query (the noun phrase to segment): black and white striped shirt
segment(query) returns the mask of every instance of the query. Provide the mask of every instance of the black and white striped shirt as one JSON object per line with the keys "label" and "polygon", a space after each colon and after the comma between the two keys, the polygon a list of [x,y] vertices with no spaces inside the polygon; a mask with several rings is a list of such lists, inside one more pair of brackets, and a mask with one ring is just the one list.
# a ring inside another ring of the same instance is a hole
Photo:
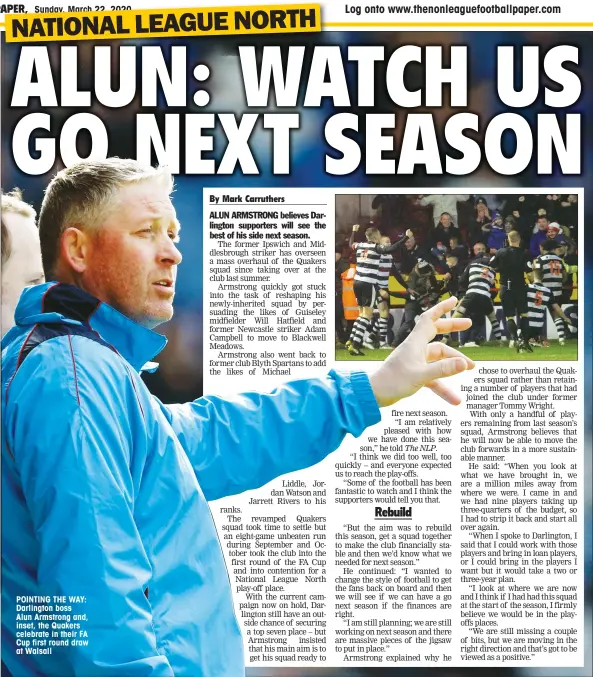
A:
{"label": "black and white striped shirt", "polygon": [[362,243],[355,243],[353,247],[356,253],[356,268],[355,281],[366,282],[375,285],[379,283],[379,269],[381,258],[380,250],[381,246],[375,243],[366,242]]}
{"label": "black and white striped shirt", "polygon": [[381,289],[387,289],[390,272],[392,268],[393,264],[393,256],[390,254],[383,254],[380,258],[378,273],[378,287]]}
{"label": "black and white striped shirt", "polygon": [[495,278],[495,273],[489,266],[476,262],[469,264],[468,268],[469,282],[466,294],[479,294],[491,298],[491,288],[494,284]]}
{"label": "black and white striped shirt", "polygon": [[389,255],[403,244],[408,239],[405,235],[403,238],[396,242],[389,245],[383,245],[371,242],[353,243],[352,246],[356,254],[356,273],[354,279],[355,281],[366,282],[374,285],[378,285],[380,280],[379,273],[379,269],[382,257]]}
{"label": "black and white striped shirt", "polygon": [[555,254],[544,254],[537,257],[534,264],[534,268],[541,271],[541,283],[553,292],[554,296],[558,297],[561,296],[565,269],[563,259]]}
{"label": "black and white striped shirt", "polygon": [[553,295],[552,291],[548,287],[538,283],[527,284],[528,314],[529,327],[541,329],[544,325],[546,314],[546,308],[552,299]]}

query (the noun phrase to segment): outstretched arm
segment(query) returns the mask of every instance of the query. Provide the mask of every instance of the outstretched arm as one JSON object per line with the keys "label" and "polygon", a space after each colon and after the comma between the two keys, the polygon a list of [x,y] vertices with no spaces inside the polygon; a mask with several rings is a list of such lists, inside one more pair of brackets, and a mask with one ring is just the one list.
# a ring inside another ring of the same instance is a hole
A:
{"label": "outstretched arm", "polygon": [[409,288],[408,287],[406,280],[405,281],[399,270],[393,265],[391,271],[390,271],[400,285],[405,289]]}
{"label": "outstretched arm", "polygon": [[389,245],[376,245],[376,251],[382,255],[391,253],[395,251],[403,244],[414,234],[412,232],[409,228],[401,239],[396,242]]}
{"label": "outstretched arm", "polygon": [[436,200],[436,196],[434,195],[429,195],[427,196],[421,196],[418,201],[418,204],[422,206],[433,206]]}
{"label": "outstretched arm", "polygon": [[290,382],[270,393],[246,393],[233,398],[207,397],[182,405],[161,405],[190,459],[206,498],[210,500],[260,487],[277,476],[316,464],[339,446],[346,434],[360,435],[366,427],[380,421],[379,406],[390,405],[426,385],[449,402],[457,404],[460,400],[436,380],[440,377],[452,375],[473,367],[473,362],[451,348],[436,343],[437,348],[426,345],[436,334],[464,330],[472,324],[467,319],[437,320],[441,315],[454,307],[456,299],[451,298],[428,311],[408,338],[384,363],[371,380],[363,373],[341,374],[332,370],[325,378]]}
{"label": "outstretched arm", "polygon": [[363,373],[344,374],[332,371],[324,378],[292,381],[268,393],[248,392],[231,397],[208,396],[182,405],[162,405],[193,466],[205,496],[210,500],[260,487],[280,475],[315,465],[338,447],[347,433],[358,436],[369,426],[380,421],[379,409],[367,376]]}
{"label": "outstretched arm", "polygon": [[354,239],[355,235],[354,235],[359,229],[359,224],[353,224],[352,229],[349,240],[349,247],[352,248],[354,244]]}

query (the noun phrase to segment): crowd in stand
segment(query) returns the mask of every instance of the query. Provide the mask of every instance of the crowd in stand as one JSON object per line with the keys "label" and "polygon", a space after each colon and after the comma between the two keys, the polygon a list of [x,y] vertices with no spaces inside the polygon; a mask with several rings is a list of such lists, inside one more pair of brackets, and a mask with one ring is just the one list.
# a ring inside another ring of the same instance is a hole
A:
{"label": "crowd in stand", "polygon": [[[395,269],[405,275],[409,275],[419,259],[430,262],[438,273],[450,275],[449,289],[455,294],[459,279],[469,261],[485,253],[493,253],[506,245],[507,234],[513,230],[520,233],[523,247],[535,258],[540,254],[540,243],[549,238],[566,244],[565,260],[567,264],[577,264],[578,228],[578,196],[549,194],[481,195],[378,195],[373,202],[374,213],[372,220],[382,234],[394,241],[399,240],[407,229],[411,229],[414,235],[393,255]],[[338,233],[338,246],[343,262],[355,263],[354,255],[348,244],[346,236],[341,240]]]}

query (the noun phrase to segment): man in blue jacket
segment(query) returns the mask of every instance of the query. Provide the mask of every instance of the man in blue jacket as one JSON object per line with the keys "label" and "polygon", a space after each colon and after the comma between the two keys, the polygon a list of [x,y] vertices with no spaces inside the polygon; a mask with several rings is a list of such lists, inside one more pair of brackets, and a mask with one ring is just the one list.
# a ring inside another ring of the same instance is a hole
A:
{"label": "man in blue jacket", "polygon": [[[3,597],[2,618],[3,662],[11,675],[114,677],[240,677],[244,671],[243,648],[223,556],[207,501],[257,488],[279,475],[315,464],[339,446],[346,433],[357,435],[380,419],[378,406],[389,405],[427,385],[451,403],[460,401],[437,379],[473,367],[472,361],[441,343],[426,345],[436,334],[467,328],[467,320],[439,320],[440,315],[454,305],[454,299],[425,314],[408,342],[390,356],[370,379],[364,373],[330,374],[325,378],[295,381],[268,394],[249,393],[232,398],[205,397],[188,404],[165,406],[149,394],[138,373],[164,346],[166,340],[152,329],[172,316],[177,264],[182,260],[176,245],[179,227],[171,200],[172,179],[164,169],[146,168],[133,161],[112,159],[80,163],[59,173],[47,188],[39,220],[45,274],[50,283],[26,289],[16,310],[16,325],[3,339],[2,404]],[[66,596],[59,625],[24,645],[22,629],[42,614],[57,613],[55,596]],[[68,646],[50,645],[54,630],[74,632]],[[77,606],[69,596],[81,596]]]}

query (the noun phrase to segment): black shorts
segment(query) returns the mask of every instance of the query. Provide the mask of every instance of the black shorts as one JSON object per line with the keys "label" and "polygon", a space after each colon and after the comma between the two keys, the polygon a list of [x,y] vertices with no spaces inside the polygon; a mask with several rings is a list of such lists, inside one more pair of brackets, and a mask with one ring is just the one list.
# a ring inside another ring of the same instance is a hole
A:
{"label": "black shorts", "polygon": [[561,293],[559,297],[554,297],[551,303],[558,303],[559,305],[570,304],[573,290],[572,288],[565,289],[563,288]]}
{"label": "black shorts", "polygon": [[374,307],[376,296],[376,285],[366,282],[354,280],[353,288],[359,307]]}
{"label": "black shorts", "polygon": [[524,287],[519,287],[510,289],[503,287],[501,291],[501,297],[503,312],[506,318],[514,317],[516,314],[521,315],[528,315],[527,289]]}
{"label": "black shorts", "polygon": [[476,293],[469,293],[463,297],[461,304],[466,310],[466,315],[481,316],[489,316],[494,310],[494,309],[491,297]]}

